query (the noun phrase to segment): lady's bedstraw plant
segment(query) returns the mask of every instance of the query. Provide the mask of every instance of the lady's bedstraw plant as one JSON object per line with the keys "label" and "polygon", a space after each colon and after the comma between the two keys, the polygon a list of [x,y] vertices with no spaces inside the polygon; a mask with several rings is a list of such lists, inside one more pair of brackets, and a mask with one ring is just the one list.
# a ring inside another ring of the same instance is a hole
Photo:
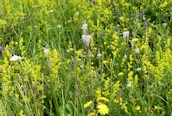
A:
{"label": "lady's bedstraw plant", "polygon": [[[45,96],[44,93],[41,92],[43,91],[42,78],[40,73],[40,66],[35,64],[29,60],[27,59],[23,59],[19,56],[15,55],[12,55],[9,50],[11,46],[6,46],[4,52],[5,55],[4,55],[2,67],[4,71],[0,75],[4,78],[1,78],[2,83],[2,87],[1,91],[2,91],[1,95],[2,95],[3,104],[7,104],[4,106],[6,111],[10,116],[10,114],[14,114],[19,115],[19,114],[32,115],[36,113],[36,112],[40,112],[36,115],[43,115],[43,109],[45,108],[44,105],[43,105]],[[10,110],[15,110],[12,112],[7,112]],[[8,101],[8,99],[11,99],[11,102]],[[35,103],[35,105],[32,104]],[[22,110],[22,114],[21,112]]]}

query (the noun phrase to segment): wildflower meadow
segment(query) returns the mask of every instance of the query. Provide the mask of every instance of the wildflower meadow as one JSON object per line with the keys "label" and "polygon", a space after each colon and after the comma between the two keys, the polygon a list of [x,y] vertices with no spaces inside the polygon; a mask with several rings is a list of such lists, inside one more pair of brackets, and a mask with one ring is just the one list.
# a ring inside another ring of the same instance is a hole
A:
{"label": "wildflower meadow", "polygon": [[171,116],[172,114],[172,0],[0,0],[0,116]]}

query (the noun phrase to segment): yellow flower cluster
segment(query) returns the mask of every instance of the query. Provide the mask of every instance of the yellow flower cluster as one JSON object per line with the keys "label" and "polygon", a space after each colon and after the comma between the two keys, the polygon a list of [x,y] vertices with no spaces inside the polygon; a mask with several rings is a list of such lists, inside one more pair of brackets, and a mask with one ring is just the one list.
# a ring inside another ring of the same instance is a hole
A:
{"label": "yellow flower cluster", "polygon": [[0,26],[5,26],[7,23],[5,20],[0,19]]}
{"label": "yellow flower cluster", "polygon": [[160,3],[159,9],[163,10],[168,4],[168,2],[166,1],[164,2],[161,4]]}

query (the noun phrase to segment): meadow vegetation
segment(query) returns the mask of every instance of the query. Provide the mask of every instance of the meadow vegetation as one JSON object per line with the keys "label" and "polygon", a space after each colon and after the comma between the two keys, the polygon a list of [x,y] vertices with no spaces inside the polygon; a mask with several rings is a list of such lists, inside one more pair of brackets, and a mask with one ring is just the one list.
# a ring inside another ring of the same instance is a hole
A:
{"label": "meadow vegetation", "polygon": [[109,116],[127,115],[132,116],[168,116],[172,115],[172,21],[172,0],[1,0],[0,3],[0,116],[93,116],[100,116],[104,115]]}

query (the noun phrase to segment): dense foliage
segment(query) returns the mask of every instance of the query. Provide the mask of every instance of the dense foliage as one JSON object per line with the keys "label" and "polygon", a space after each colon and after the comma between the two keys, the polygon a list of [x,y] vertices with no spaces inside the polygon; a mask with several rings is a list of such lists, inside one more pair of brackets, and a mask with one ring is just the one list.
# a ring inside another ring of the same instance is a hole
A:
{"label": "dense foliage", "polygon": [[172,45],[171,41],[172,37],[172,0],[1,0],[0,3],[0,99],[0,116],[41,116],[45,115],[56,116],[93,116],[108,115],[106,116],[126,115],[145,116],[158,115],[167,116],[172,114]]}

